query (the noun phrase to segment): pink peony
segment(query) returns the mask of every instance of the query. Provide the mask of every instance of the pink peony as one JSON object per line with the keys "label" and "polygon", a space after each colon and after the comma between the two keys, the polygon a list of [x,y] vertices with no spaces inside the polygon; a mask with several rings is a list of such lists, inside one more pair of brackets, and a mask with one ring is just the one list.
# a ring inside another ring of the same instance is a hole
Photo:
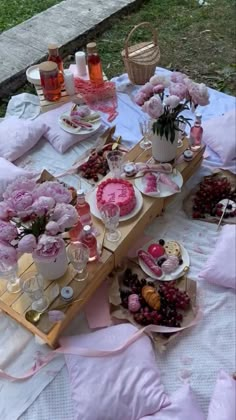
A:
{"label": "pink peony", "polygon": [[145,94],[141,92],[139,92],[134,98],[135,103],[140,106],[142,106],[145,102],[147,98]]}
{"label": "pink peony", "polygon": [[209,104],[209,93],[207,88],[205,84],[201,83],[199,84],[189,80],[187,85],[188,87],[189,94],[191,98],[191,101],[196,105],[204,106]]}
{"label": "pink peony", "polygon": [[180,102],[180,98],[179,97],[175,95],[172,95],[168,97],[165,100],[165,105],[170,107],[172,109],[176,107]]}
{"label": "pink peony", "polygon": [[169,86],[170,82],[169,78],[163,75],[155,75],[150,78],[150,83],[154,86],[158,85],[160,84],[164,86],[165,88]]}
{"label": "pink peony", "polygon": [[36,240],[34,235],[32,234],[28,234],[21,239],[18,244],[18,252],[21,253],[32,253],[37,246]]}
{"label": "pink peony", "polygon": [[32,212],[32,208],[33,198],[32,193],[24,190],[17,190],[13,191],[10,198],[6,202],[13,214],[17,215],[19,217],[25,217],[31,214]]}
{"label": "pink peony", "polygon": [[4,242],[5,241],[0,241],[0,271],[5,271],[7,268],[8,267],[15,265],[17,261],[17,252],[15,248],[9,244]]}
{"label": "pink peony", "polygon": [[188,76],[183,73],[179,72],[176,71],[171,74],[171,82],[178,83],[184,83],[184,79],[188,78],[186,77]]}
{"label": "pink peony", "polygon": [[9,220],[10,214],[9,215],[9,210],[7,204],[4,202],[0,202],[0,220]]}
{"label": "pink peony", "polygon": [[144,93],[146,96],[146,98],[150,98],[153,94],[153,86],[150,82],[146,82],[148,83],[144,84],[144,87],[143,85],[139,92]]}
{"label": "pink peony", "polygon": [[60,233],[60,227],[57,222],[51,221],[47,223],[46,228],[45,228],[48,235],[56,235],[59,231]]}
{"label": "pink peony", "polygon": [[57,202],[55,203],[70,203],[72,199],[72,195],[70,191],[65,187],[63,185],[56,181],[54,182],[50,181],[46,181],[38,186],[34,193],[34,197],[35,199],[41,197],[41,196],[54,198],[53,199]]}
{"label": "pink peony", "polygon": [[142,110],[148,114],[152,119],[156,119],[160,117],[163,114],[164,110],[161,100],[159,97],[160,96],[155,96],[153,97],[143,105]]}
{"label": "pink peony", "polygon": [[171,81],[170,85],[169,90],[170,95],[174,95],[179,97],[180,99],[181,100],[188,99],[188,90],[186,85],[182,83],[172,83]]}
{"label": "pink peony", "polygon": [[162,93],[164,90],[165,89],[163,84],[158,84],[159,85],[155,85],[153,88],[154,95],[155,94]]}
{"label": "pink peony", "polygon": [[34,252],[33,256],[40,256],[45,258],[46,257],[50,258],[55,256],[55,258],[64,247],[64,241],[60,238],[59,237],[49,236],[45,234],[43,234],[39,239],[36,250]]}
{"label": "pink peony", "polygon": [[3,195],[4,200],[10,199],[13,193],[13,192],[18,191],[32,192],[36,187],[36,182],[25,177],[21,177],[9,185],[8,186],[5,192]]}
{"label": "pink peony", "polygon": [[10,242],[14,240],[17,237],[18,233],[16,226],[15,226],[9,222],[0,220],[0,240],[3,241]]}
{"label": "pink peony", "polygon": [[75,208],[71,205],[62,203],[58,203],[55,208],[51,220],[57,222],[57,223],[61,232],[62,232],[66,229],[70,228],[76,224],[78,220],[78,214]]}
{"label": "pink peony", "polygon": [[56,204],[54,199],[51,197],[46,197],[42,196],[35,200],[35,201],[32,206],[33,212],[37,214],[38,216],[42,216],[46,214],[50,210],[54,208],[55,204]]}

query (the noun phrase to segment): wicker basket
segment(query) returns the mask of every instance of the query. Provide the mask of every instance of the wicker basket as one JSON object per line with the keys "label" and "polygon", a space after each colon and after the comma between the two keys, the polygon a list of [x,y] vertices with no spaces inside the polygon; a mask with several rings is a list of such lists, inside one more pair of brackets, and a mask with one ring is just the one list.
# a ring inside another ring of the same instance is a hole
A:
{"label": "wicker basket", "polygon": [[[157,40],[157,32],[155,28],[148,22],[144,22],[135,26],[131,31],[127,37],[125,43],[125,47],[121,53],[127,73],[131,82],[138,85],[142,85],[149,81],[150,77],[154,74],[156,66],[159,61],[160,57],[160,51]],[[136,30],[142,26],[147,26],[152,32],[153,36],[153,40],[150,42],[144,42],[137,44],[133,46],[129,46],[129,42],[132,35]]]}

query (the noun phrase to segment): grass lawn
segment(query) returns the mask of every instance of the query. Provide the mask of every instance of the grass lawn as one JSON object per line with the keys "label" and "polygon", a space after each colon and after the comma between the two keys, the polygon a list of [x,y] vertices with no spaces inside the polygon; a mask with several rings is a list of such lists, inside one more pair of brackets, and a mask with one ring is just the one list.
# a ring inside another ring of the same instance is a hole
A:
{"label": "grass lawn", "polygon": [[[179,69],[187,74],[196,81],[203,82],[212,87],[236,96],[236,31],[235,27],[236,15],[236,5],[235,0],[207,0],[207,5],[200,7],[197,0],[150,0],[144,1],[141,8],[136,12],[118,19],[114,19],[110,29],[97,38],[98,47],[102,58],[103,66],[105,72],[109,78],[124,72],[124,68],[120,53],[123,48],[125,38],[133,26],[143,21],[149,21],[157,28],[161,54],[160,66],[172,69]],[[5,22],[15,22],[19,17],[19,6],[22,11],[20,15],[26,17],[39,11],[38,7],[42,9],[57,2],[53,0],[42,0],[37,2],[32,0],[16,1],[0,0],[0,6],[5,4],[4,10],[12,10],[10,14],[6,14],[5,19],[1,9],[0,23]],[[142,29],[135,33],[132,39],[131,44],[151,38],[149,33]],[[7,97],[0,102],[0,115],[4,115]],[[33,91],[31,86],[27,85],[21,91]],[[69,63],[69,59],[65,57],[65,64]],[[23,10],[29,7],[28,13]]]}

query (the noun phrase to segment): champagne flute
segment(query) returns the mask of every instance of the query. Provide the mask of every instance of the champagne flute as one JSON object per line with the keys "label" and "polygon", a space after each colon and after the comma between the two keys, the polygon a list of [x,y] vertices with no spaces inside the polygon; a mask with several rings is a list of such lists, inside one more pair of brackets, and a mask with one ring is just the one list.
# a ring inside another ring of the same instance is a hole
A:
{"label": "champagne flute", "polygon": [[141,133],[143,137],[143,138],[139,144],[142,149],[146,150],[152,147],[151,137],[152,131],[152,121],[150,120],[146,120],[142,118],[140,119],[139,120],[139,125]]}

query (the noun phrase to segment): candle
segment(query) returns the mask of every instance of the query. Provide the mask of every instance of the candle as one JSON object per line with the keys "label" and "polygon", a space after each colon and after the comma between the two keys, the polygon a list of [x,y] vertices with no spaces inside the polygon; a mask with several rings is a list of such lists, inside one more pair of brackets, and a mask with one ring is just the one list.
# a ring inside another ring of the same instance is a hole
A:
{"label": "candle", "polygon": [[64,81],[65,87],[67,94],[71,96],[75,94],[75,90],[74,79],[73,73],[69,70],[64,70]]}
{"label": "candle", "polygon": [[85,54],[83,51],[77,51],[75,55],[75,60],[77,68],[78,75],[81,76],[85,76],[87,73],[86,63]]}

